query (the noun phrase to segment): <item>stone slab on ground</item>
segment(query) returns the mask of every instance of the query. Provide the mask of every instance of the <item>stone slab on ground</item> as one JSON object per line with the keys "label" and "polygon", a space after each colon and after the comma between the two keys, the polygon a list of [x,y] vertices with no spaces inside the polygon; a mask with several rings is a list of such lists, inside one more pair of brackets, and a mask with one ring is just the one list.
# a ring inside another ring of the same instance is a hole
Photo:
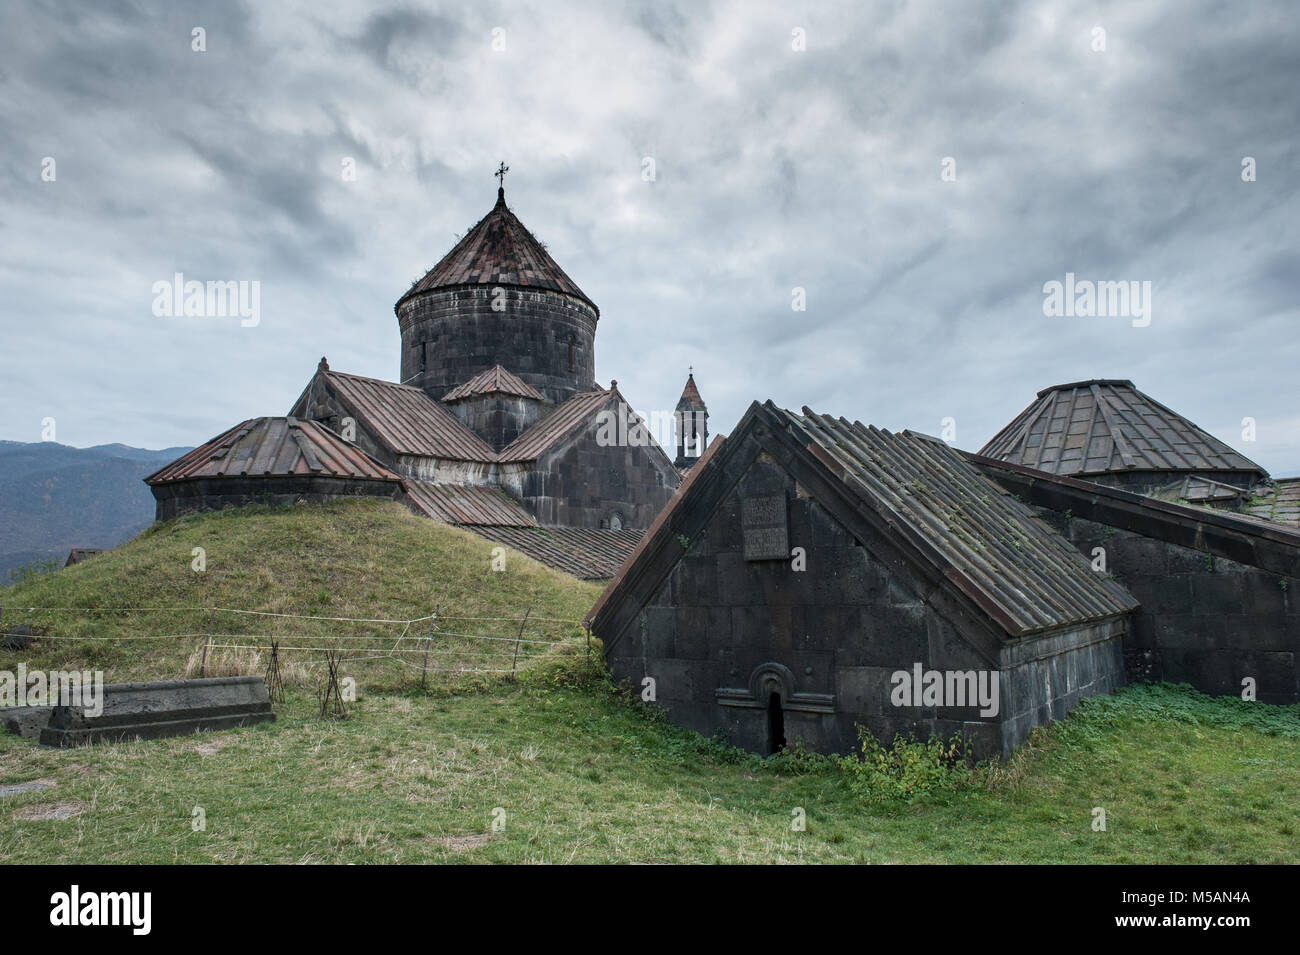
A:
{"label": "stone slab on ground", "polygon": [[0,785],[0,798],[4,798],[26,792],[43,790],[52,788],[55,784],[51,781],[47,780],[36,780],[32,781],[14,784],[6,784]]}
{"label": "stone slab on ground", "polygon": [[104,685],[102,713],[89,717],[81,707],[57,706],[39,736],[41,745],[63,747],[94,743],[157,738],[244,726],[275,719],[267,690],[260,675]]}

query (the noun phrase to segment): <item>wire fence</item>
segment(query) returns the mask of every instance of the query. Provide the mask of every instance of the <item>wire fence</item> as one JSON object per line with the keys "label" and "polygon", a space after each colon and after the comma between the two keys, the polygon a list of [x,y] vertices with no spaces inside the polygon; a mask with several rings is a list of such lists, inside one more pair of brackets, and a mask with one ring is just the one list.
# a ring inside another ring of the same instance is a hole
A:
{"label": "wire fence", "polygon": [[297,666],[308,675],[323,668],[332,673],[339,664],[390,665],[395,673],[418,672],[421,685],[427,685],[429,675],[515,675],[562,643],[585,639],[585,651],[590,654],[590,637],[578,620],[534,615],[530,606],[520,615],[458,614],[438,606],[425,616],[355,617],[214,606],[152,607],[0,606],[0,637],[7,647],[85,655],[134,677],[143,671],[200,677],[259,671],[277,679]]}

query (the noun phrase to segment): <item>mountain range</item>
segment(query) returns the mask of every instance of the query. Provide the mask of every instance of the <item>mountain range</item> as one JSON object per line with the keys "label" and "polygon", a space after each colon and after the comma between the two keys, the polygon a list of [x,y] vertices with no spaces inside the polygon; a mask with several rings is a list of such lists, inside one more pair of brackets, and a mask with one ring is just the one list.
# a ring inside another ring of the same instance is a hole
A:
{"label": "mountain range", "polygon": [[154,521],[154,498],[142,479],[190,449],[177,447],[151,451],[115,443],[81,449],[53,442],[27,443],[0,440],[0,588],[10,583],[10,572],[38,559],[64,561],[73,547],[110,548],[125,542]]}

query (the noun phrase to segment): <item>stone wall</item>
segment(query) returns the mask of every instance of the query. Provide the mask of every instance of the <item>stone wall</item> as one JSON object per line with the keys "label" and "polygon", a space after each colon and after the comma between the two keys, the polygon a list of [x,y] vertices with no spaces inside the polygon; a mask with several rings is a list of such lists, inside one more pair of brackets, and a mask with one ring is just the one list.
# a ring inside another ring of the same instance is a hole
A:
{"label": "stone wall", "polygon": [[[477,286],[423,293],[403,302],[397,312],[402,339],[401,381],[419,385],[435,400],[440,400],[450,390],[498,363],[538,390],[556,406],[575,393],[596,391],[594,347],[597,315],[588,304],[575,297],[547,291],[502,287],[505,310],[493,311],[493,286]],[[422,359],[425,373],[419,375]]]}
{"label": "stone wall", "polygon": [[474,396],[451,402],[447,406],[460,421],[473,431],[495,450],[499,451],[520,436],[538,420],[542,404],[536,399],[498,393]]}
{"label": "stone wall", "polygon": [[1001,651],[1002,681],[1001,708],[1004,754],[1026,740],[1035,726],[1064,718],[1082,698],[1111,692],[1125,683],[1123,638],[1128,622],[1112,621],[1078,628],[1044,638],[1036,638],[1005,646]]}
{"label": "stone wall", "polygon": [[245,477],[211,478],[156,485],[152,487],[156,502],[156,521],[168,521],[184,513],[253,505],[286,506],[302,501],[320,503],[341,498],[369,496],[396,500],[400,494],[400,483],[389,481],[359,480],[307,475],[288,477]]}
{"label": "stone wall", "polygon": [[1040,507],[1039,514],[1069,538],[1091,560],[1097,547],[1103,549],[1107,567],[1141,603],[1125,646],[1128,679],[1185,682],[1209,694],[1241,695],[1243,678],[1254,678],[1259,701],[1290,704],[1300,700],[1300,672],[1295,661],[1300,649],[1300,578],[1286,576],[1118,527]]}

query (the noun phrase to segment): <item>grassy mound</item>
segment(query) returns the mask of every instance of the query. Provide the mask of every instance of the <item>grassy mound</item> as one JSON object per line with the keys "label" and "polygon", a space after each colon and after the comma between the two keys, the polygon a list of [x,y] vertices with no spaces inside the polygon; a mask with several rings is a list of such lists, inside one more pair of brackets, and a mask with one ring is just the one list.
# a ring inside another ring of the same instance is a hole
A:
{"label": "grassy mound", "polygon": [[[358,500],[278,509],[256,507],[194,515],[151,527],[125,546],[62,570],[0,590],[5,628],[28,623],[40,635],[30,651],[4,656],[24,659],[30,668],[101,668],[109,681],[195,676],[202,646],[213,636],[205,673],[258,672],[271,638],[278,639],[288,661],[318,661],[322,649],[335,648],[358,664],[358,681],[389,685],[426,661],[436,675],[511,668],[517,638],[521,637],[519,659],[529,662],[551,642],[578,639],[582,617],[599,594],[598,586],[577,580],[510,550],[505,553],[505,570],[492,570],[493,544],[467,532],[422,519],[393,502]],[[431,641],[429,621],[399,622],[432,615],[437,607],[439,617]],[[289,614],[318,618],[363,618],[365,622],[264,615]],[[199,570],[195,548],[202,548],[203,569]],[[527,611],[530,619],[521,633],[520,620]]]}

